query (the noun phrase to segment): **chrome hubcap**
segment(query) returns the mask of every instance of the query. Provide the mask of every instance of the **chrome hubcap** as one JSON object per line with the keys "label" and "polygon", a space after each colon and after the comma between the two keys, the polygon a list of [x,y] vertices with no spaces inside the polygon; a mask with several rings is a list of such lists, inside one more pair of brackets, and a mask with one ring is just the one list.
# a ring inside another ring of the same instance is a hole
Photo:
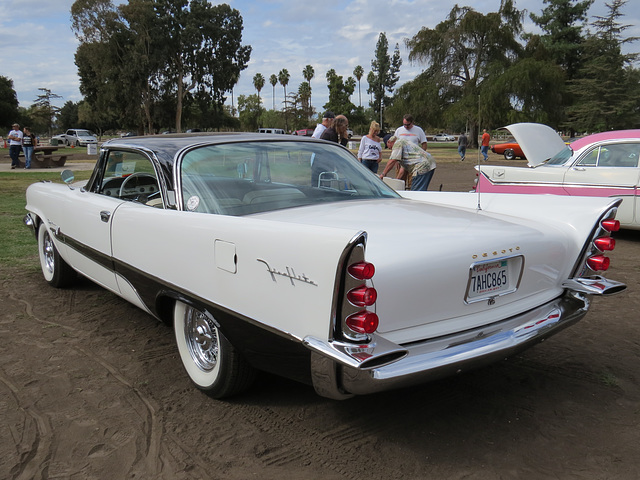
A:
{"label": "chrome hubcap", "polygon": [[214,369],[218,360],[218,336],[217,329],[213,321],[204,314],[196,310],[191,307],[187,307],[185,314],[185,339],[191,356],[195,364],[203,371],[210,371]]}
{"label": "chrome hubcap", "polygon": [[50,273],[54,272],[55,265],[54,256],[54,248],[53,243],[48,233],[44,234],[43,248],[43,252],[45,263],[45,267]]}

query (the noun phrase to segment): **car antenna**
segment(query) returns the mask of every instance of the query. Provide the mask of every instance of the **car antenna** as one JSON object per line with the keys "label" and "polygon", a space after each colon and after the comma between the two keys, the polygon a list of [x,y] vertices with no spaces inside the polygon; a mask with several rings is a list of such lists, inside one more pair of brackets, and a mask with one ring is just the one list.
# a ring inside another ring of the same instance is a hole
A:
{"label": "car antenna", "polygon": [[[481,162],[480,163],[481,147],[481,141],[478,147],[477,161],[477,165],[478,179],[476,184],[477,202],[477,210],[480,211],[482,210],[481,206],[480,193],[480,178],[481,172],[480,168]],[[478,133],[479,135],[481,122],[480,121],[480,101],[481,97],[478,94]],[[478,140],[478,137],[475,138]]]}

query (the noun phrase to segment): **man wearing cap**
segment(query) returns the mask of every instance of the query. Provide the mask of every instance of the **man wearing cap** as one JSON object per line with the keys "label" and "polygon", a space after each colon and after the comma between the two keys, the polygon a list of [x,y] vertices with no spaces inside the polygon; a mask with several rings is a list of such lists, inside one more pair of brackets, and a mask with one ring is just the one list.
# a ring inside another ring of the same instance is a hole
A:
{"label": "man wearing cap", "polygon": [[12,130],[8,133],[9,145],[9,153],[11,160],[11,169],[14,169],[20,165],[19,160],[19,155],[22,148],[22,144],[23,134],[18,124],[16,123],[12,125]]}
{"label": "man wearing cap", "polygon": [[411,181],[410,189],[413,191],[427,191],[428,187],[436,168],[436,163],[432,156],[417,144],[406,137],[400,137],[392,136],[388,141],[388,145],[392,150],[389,161],[385,167],[383,173],[379,176],[382,180],[395,164],[400,164],[407,173]]}
{"label": "man wearing cap", "polygon": [[334,112],[327,110],[323,116],[322,123],[318,124],[313,133],[311,137],[320,139],[325,130],[330,126],[332,122],[335,117]]}

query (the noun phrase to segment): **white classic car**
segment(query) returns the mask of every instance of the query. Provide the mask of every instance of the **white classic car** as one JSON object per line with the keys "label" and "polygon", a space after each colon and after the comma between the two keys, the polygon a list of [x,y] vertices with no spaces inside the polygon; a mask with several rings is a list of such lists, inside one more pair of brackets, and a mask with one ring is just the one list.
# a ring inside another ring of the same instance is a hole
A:
{"label": "white classic car", "polygon": [[93,133],[88,130],[82,129],[69,129],[63,134],[53,136],[51,140],[57,144],[68,146],[85,146],[91,144],[97,144],[97,139]]}
{"label": "white classic car", "polygon": [[483,165],[476,167],[479,171],[477,187],[480,192],[534,194],[550,194],[568,196],[590,196],[623,199],[618,211],[617,217],[623,228],[640,229],[640,130],[612,131],[594,134],[578,139],[567,145],[555,131],[546,125],[522,123],[505,127],[515,136],[527,159],[530,168]]}
{"label": "white classic car", "polygon": [[195,385],[217,399],[239,393],[250,386],[258,369],[312,384],[319,394],[336,400],[416,384],[504,358],[538,342],[584,317],[594,295],[609,295],[626,287],[597,273],[608,268],[618,200],[565,198],[558,202],[550,197],[487,195],[479,199],[474,193],[395,192],[355,160],[351,152],[337,144],[304,137],[252,134],[194,134],[114,139],[104,144],[92,176],[87,182],[73,184],[70,171],[62,172],[66,183],[37,183],[28,187],[25,223],[35,231],[43,277],[54,287],[70,286],[78,272],[174,327],[180,359]]}

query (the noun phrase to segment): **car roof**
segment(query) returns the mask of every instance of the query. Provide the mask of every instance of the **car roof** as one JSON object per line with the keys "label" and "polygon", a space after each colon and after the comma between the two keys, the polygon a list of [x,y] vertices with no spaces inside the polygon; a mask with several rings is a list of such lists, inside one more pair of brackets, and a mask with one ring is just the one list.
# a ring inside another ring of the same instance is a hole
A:
{"label": "car roof", "polygon": [[609,140],[620,140],[629,139],[640,140],[640,129],[632,129],[628,130],[608,131],[585,136],[576,140],[571,143],[571,148],[576,151],[586,146],[597,142]]}
{"label": "car roof", "polygon": [[171,169],[173,165],[176,154],[184,148],[205,145],[210,145],[235,142],[257,141],[255,142],[275,141],[312,142],[333,143],[307,137],[290,135],[230,132],[195,132],[197,133],[168,134],[117,138],[107,141],[102,145],[102,149],[140,149],[153,152],[160,163],[165,167]]}

